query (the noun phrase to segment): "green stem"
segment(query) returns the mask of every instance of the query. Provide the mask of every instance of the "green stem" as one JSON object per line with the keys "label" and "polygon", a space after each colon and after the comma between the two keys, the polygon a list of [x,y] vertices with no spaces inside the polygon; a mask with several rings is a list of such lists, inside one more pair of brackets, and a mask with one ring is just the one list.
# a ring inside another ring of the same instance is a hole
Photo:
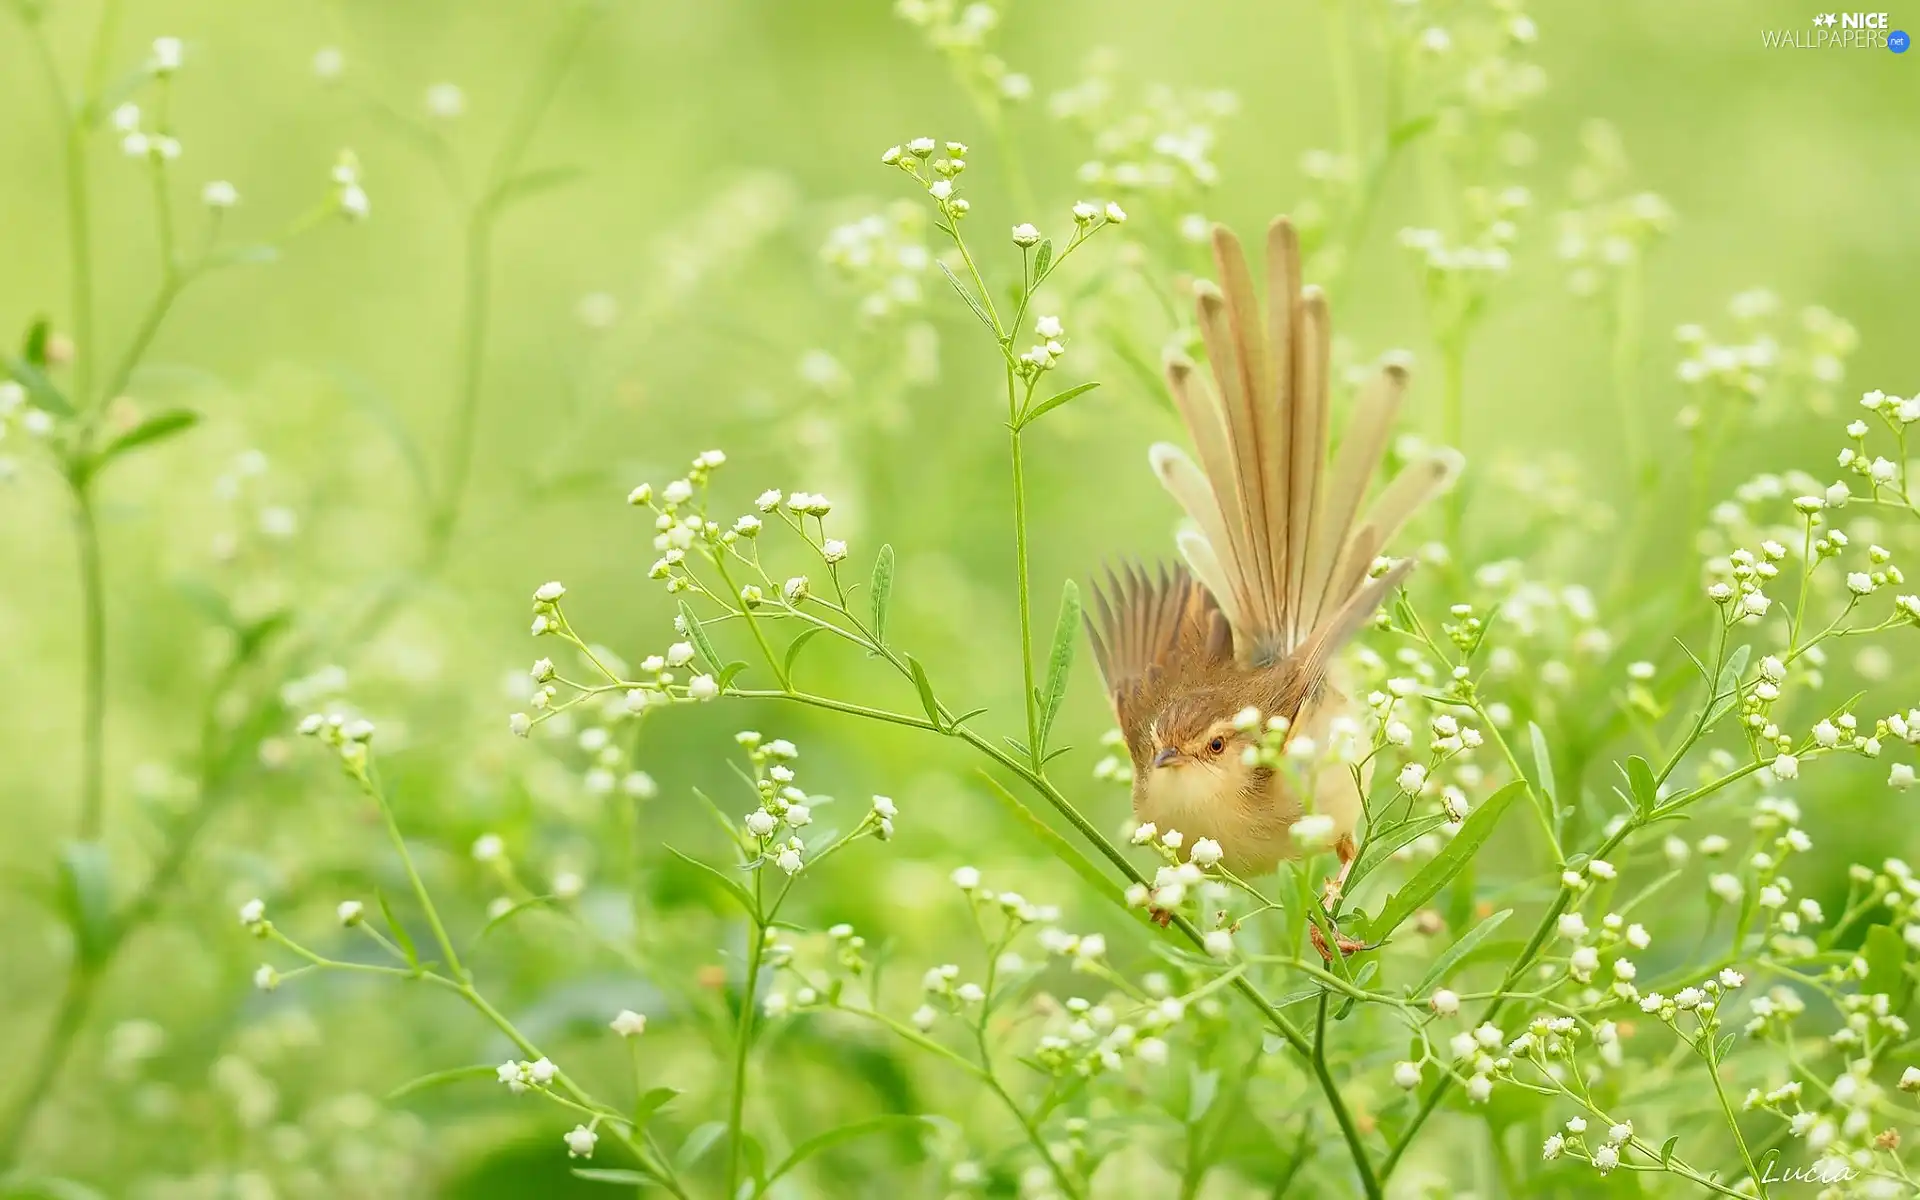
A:
{"label": "green stem", "polygon": [[453,978],[464,987],[470,986],[470,978],[462,966],[454,945],[444,926],[431,897],[418,871],[391,806],[383,791],[374,780],[370,768],[358,777],[362,785],[379,809],[391,842],[399,856],[412,889],[423,910]]}
{"label": "green stem", "polygon": [[[1023,677],[1023,698],[1026,717],[1028,759],[1036,772],[1041,768],[1043,750],[1039,743],[1039,716],[1034,669],[1029,566],[1029,542],[1027,526],[1024,469],[1021,433],[1016,428],[1011,435],[1011,452],[1016,550],[1016,566]],[[1012,377],[1009,371],[1010,408],[1012,403]]]}
{"label": "green stem", "polygon": [[1702,1030],[1700,1043],[1702,1056],[1708,1067],[1711,1081],[1729,1129],[1742,1158],[1744,1165],[1762,1200],[1767,1200],[1768,1194],[1765,1181],[1740,1130],[1737,1118],[1720,1078],[1719,1065],[1714,1050],[1711,1031]]}
{"label": "green stem", "polygon": [[[726,1198],[737,1195],[742,1154],[744,1107],[751,1042],[753,1034],[758,980],[763,958],[765,930],[757,913],[750,924],[747,968],[744,979],[734,1049],[734,1058],[728,1122],[728,1160]],[[755,873],[755,905],[760,905],[760,875]]]}
{"label": "green stem", "polygon": [[26,1083],[0,1128],[0,1177],[16,1162],[21,1146],[40,1108],[55,1085],[90,1008],[99,976],[96,970],[83,962],[76,951],[52,1026],[42,1043],[33,1068],[25,1074]]}
{"label": "green stem", "polygon": [[97,524],[89,480],[70,474],[82,598],[82,658],[81,781],[78,835],[82,841],[95,841],[102,835],[104,812],[105,696],[105,595]]}

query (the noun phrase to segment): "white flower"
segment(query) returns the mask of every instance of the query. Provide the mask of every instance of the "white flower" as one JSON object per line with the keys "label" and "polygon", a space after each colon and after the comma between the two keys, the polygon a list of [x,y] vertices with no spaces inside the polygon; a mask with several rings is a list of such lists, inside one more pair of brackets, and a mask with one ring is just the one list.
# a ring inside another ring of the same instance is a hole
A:
{"label": "white flower", "polygon": [[557,1076],[559,1072],[557,1066],[547,1058],[543,1057],[536,1061],[529,1063],[526,1068],[526,1076],[532,1083],[544,1086],[551,1083]]}
{"label": "white flower", "polygon": [[1162,1065],[1167,1061],[1169,1056],[1167,1043],[1158,1037],[1145,1037],[1135,1044],[1134,1053],[1139,1059],[1152,1065]]}
{"label": "white flower", "polygon": [[980,886],[981,880],[980,872],[976,868],[969,866],[962,866],[954,870],[950,876],[951,882],[961,890],[971,892]]}
{"label": "white flower", "polygon": [[720,694],[719,684],[713,676],[705,674],[697,674],[692,676],[687,685],[687,693],[690,698],[699,701],[711,700]]}
{"label": "white flower", "polygon": [[1920,1068],[1909,1066],[1904,1069],[1899,1079],[1898,1086],[1901,1091],[1910,1092],[1920,1092]]}
{"label": "white flower", "polygon": [[938,1015],[937,1011],[930,1006],[923,1004],[911,1014],[910,1021],[918,1030],[925,1031],[931,1028],[936,1022]]}
{"label": "white flower", "polygon": [[1130,838],[1133,845],[1146,845],[1152,843],[1157,837],[1159,832],[1156,825],[1150,821],[1136,826]]}
{"label": "white flower", "polygon": [[758,838],[764,838],[771,835],[778,827],[780,819],[763,808],[750,813],[745,819],[745,827],[750,834]]}
{"label": "white flower", "polygon": [[677,668],[683,666],[692,660],[695,655],[695,647],[689,642],[679,642],[671,645],[668,649],[665,656],[668,665]]}
{"label": "white flower", "polygon": [[1855,572],[1847,574],[1846,581],[1847,588],[1852,594],[1863,597],[1869,595],[1874,591],[1876,586],[1872,578],[1869,574],[1861,572]]}
{"label": "white flower", "polygon": [[149,62],[149,67],[155,74],[164,75],[170,74],[180,69],[183,59],[183,43],[178,37],[163,37],[155,39],[152,45],[152,56]]}
{"label": "white flower", "polygon": [[425,105],[431,115],[445,119],[450,119],[460,116],[465,110],[466,99],[464,92],[458,85],[448,82],[441,82],[430,86],[425,93]]}
{"label": "white flower", "polygon": [[1178,829],[1169,829],[1161,835],[1161,844],[1169,849],[1177,850],[1183,845],[1184,836]]}
{"label": "white flower", "polygon": [[597,1133],[583,1125],[578,1125],[562,1136],[568,1148],[569,1157],[590,1158],[593,1154],[598,1138]]}
{"label": "white flower", "polygon": [[644,1033],[647,1023],[645,1015],[629,1010],[622,1009],[610,1023],[610,1027],[615,1033],[624,1038],[636,1037]]}
{"label": "white flower", "polygon": [[1105,207],[1104,211],[1108,221],[1115,224],[1124,223],[1128,218],[1126,212],[1116,202],[1108,202]]}
{"label": "white flower", "polygon": [[872,811],[881,818],[890,820],[898,816],[897,806],[891,798],[881,795],[874,795],[872,799]]}
{"label": "white flower", "polygon": [[1439,989],[1434,992],[1430,999],[1430,1006],[1435,1013],[1442,1016],[1450,1016],[1455,1014],[1459,1011],[1460,1001],[1456,993],[1446,989]]}
{"label": "white flower", "polygon": [[829,564],[836,564],[842,561],[847,557],[848,551],[846,543],[842,540],[834,539],[828,539],[823,542],[821,547],[824,561]]}
{"label": "white flower", "polygon": [[1501,1029],[1489,1023],[1484,1023],[1473,1031],[1473,1037],[1480,1046],[1487,1049],[1492,1049],[1501,1045],[1505,1039]]}
{"label": "white flower", "polygon": [[1744,893],[1743,885],[1736,876],[1724,872],[1710,876],[1708,883],[1710,890],[1723,901],[1730,904],[1739,902]]}
{"label": "white flower", "polygon": [[1405,747],[1411,744],[1412,736],[1412,731],[1406,723],[1395,720],[1387,723],[1384,728],[1383,735],[1386,742],[1393,745]]}
{"label": "white flower", "polygon": [[1556,1133],[1549,1136],[1545,1141],[1542,1148],[1542,1156],[1544,1160],[1553,1160],[1559,1158],[1563,1151],[1565,1140],[1563,1135]]}
{"label": "white flower", "polygon": [[1492,1081],[1488,1076],[1476,1074],[1468,1082],[1465,1090],[1470,1100],[1475,1103],[1485,1103],[1491,1095],[1492,1087]]}
{"label": "white flower", "polygon": [[239,201],[237,190],[231,182],[216,179],[205,184],[202,190],[202,201],[210,209],[226,209],[234,207]]}
{"label": "white flower", "polygon": [[802,854],[791,845],[779,853],[775,861],[777,866],[789,876],[796,874],[803,868]]}
{"label": "white flower", "polygon": [[1606,1174],[1618,1166],[1620,1157],[1617,1147],[1610,1145],[1604,1145],[1594,1150],[1592,1156],[1593,1165],[1602,1174]]}
{"label": "white flower", "polygon": [[1646,949],[1651,941],[1650,935],[1643,925],[1636,923],[1629,925],[1625,933],[1625,940],[1636,949]]}
{"label": "white flower", "polygon": [[238,914],[241,925],[250,929],[255,929],[263,925],[265,921],[265,905],[263,899],[255,898],[250,900],[241,906]]}
{"label": "white flower", "polygon": [[484,834],[472,844],[471,855],[475,861],[485,863],[497,861],[504,856],[504,842],[497,834]]}
{"label": "white flower", "polygon": [[1408,793],[1418,793],[1426,783],[1427,773],[1425,766],[1415,763],[1407,763],[1398,774],[1397,783],[1401,790]]}
{"label": "white flower", "polygon": [[1334,818],[1325,814],[1309,814],[1296,821],[1290,829],[1291,838],[1303,849],[1317,849],[1330,844],[1336,829]]}
{"label": "white flower", "polygon": [[1035,324],[1035,330],[1038,337],[1047,340],[1053,340],[1061,338],[1064,334],[1063,324],[1060,318],[1054,315],[1046,315],[1038,318]]}
{"label": "white flower", "polygon": [[277,989],[281,979],[280,975],[271,965],[263,964],[255,972],[253,978],[254,985],[258,990],[270,992]]}
{"label": "white flower", "polygon": [[1903,791],[1912,788],[1916,781],[1916,775],[1915,768],[1911,765],[1903,763],[1896,763],[1891,766],[1887,784],[1893,789]]}
{"label": "white flower", "polygon": [[1840,731],[1830,720],[1823,720],[1814,726],[1811,732],[1814,740],[1818,745],[1827,748],[1832,748],[1838,745],[1841,737]]}
{"label": "white flower", "polygon": [[566,593],[566,589],[563,584],[558,581],[549,581],[537,588],[534,594],[535,602],[543,604],[551,604],[560,600]]}
{"label": "white flower", "polygon": [[370,215],[370,199],[360,184],[348,184],[341,189],[338,201],[341,212],[350,219],[363,220]]}
{"label": "white flower", "polygon": [[1594,877],[1604,881],[1613,880],[1617,873],[1616,869],[1610,862],[1600,859],[1594,859],[1587,864],[1587,872]]}
{"label": "white flower", "polygon": [[1581,914],[1577,912],[1569,912],[1561,915],[1557,922],[1557,929],[1560,936],[1577,941],[1588,937],[1589,929]]}
{"label": "white flower", "polygon": [[1015,245],[1024,248],[1031,247],[1039,243],[1042,237],[1040,231],[1030,223],[1023,223],[1012,227],[1011,236]]}
{"label": "white flower", "polygon": [[1772,772],[1777,778],[1790,780],[1797,777],[1799,769],[1799,760],[1795,755],[1787,753],[1781,753],[1774,758],[1770,765]]}
{"label": "white flower", "polygon": [[1216,929],[1206,934],[1204,940],[1204,948],[1209,955],[1218,958],[1230,958],[1234,948],[1231,934],[1225,929]]}
{"label": "white flower", "polygon": [[1419,1087],[1421,1080],[1421,1069],[1419,1064],[1409,1061],[1401,1061],[1396,1064],[1393,1070],[1393,1082],[1400,1088],[1409,1090]]}
{"label": "white flower", "polygon": [[350,927],[358,924],[363,920],[364,908],[362,903],[356,900],[346,900],[337,905],[336,910],[337,918],[342,926]]}
{"label": "white flower", "polygon": [[1218,863],[1223,858],[1223,849],[1217,841],[1207,838],[1196,839],[1189,855],[1190,860],[1202,867],[1210,867]]}
{"label": "white flower", "polygon": [[1608,1138],[1611,1143],[1624,1143],[1632,1137],[1633,1129],[1631,1121],[1624,1121],[1611,1125],[1608,1131]]}

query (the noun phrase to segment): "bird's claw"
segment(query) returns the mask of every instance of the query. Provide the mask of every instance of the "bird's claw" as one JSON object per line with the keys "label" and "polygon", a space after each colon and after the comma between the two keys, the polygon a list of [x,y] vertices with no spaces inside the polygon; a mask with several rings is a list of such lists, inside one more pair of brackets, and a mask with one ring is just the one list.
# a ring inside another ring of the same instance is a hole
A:
{"label": "bird's claw", "polygon": [[1174,914],[1168,909],[1156,907],[1149,910],[1150,919],[1159,926],[1163,928],[1168,927]]}
{"label": "bird's claw", "polygon": [[[1334,943],[1343,957],[1376,949],[1381,943],[1367,943],[1339,933],[1336,926],[1334,933]],[[1311,941],[1315,948],[1326,961],[1331,962],[1333,956],[1318,925],[1310,923],[1308,932]]]}

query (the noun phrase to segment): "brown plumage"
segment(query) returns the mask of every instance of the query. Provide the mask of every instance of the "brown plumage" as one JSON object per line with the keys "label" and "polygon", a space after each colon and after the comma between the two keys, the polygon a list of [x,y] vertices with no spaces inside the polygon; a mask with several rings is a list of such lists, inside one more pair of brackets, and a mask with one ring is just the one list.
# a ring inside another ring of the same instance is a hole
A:
{"label": "brown plumage", "polygon": [[[1259,873],[1293,851],[1288,832],[1304,808],[1289,781],[1242,759],[1252,736],[1233,729],[1235,716],[1248,707],[1291,721],[1291,737],[1311,737],[1321,747],[1346,700],[1327,682],[1334,656],[1405,577],[1410,560],[1372,571],[1389,538],[1429,499],[1445,490],[1459,470],[1459,456],[1444,450],[1410,464],[1362,508],[1388,442],[1406,384],[1404,368],[1387,365],[1363,388],[1329,469],[1330,320],[1320,289],[1301,286],[1298,240],[1284,216],[1271,224],[1267,241],[1268,310],[1264,322],[1244,254],[1233,233],[1216,225],[1212,244],[1220,283],[1196,285],[1198,323],[1211,368],[1211,386],[1183,356],[1168,360],[1167,383],[1194,445],[1194,458],[1164,442],[1150,450],[1152,468],[1192,522],[1176,536],[1187,569],[1111,572],[1088,617],[1096,656],[1133,761],[1135,814],[1140,820],[1220,842],[1231,870]],[[1322,770],[1312,780],[1314,809],[1333,817],[1345,857],[1360,804],[1345,770]]]}

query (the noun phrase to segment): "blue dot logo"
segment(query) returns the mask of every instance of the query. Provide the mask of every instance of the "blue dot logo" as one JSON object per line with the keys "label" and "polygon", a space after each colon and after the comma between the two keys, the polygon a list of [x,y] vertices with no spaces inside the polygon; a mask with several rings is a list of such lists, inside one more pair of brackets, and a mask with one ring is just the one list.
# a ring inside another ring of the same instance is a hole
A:
{"label": "blue dot logo", "polygon": [[1888,36],[1888,46],[1893,53],[1900,54],[1906,52],[1910,44],[1910,36],[1904,31],[1893,31]]}

